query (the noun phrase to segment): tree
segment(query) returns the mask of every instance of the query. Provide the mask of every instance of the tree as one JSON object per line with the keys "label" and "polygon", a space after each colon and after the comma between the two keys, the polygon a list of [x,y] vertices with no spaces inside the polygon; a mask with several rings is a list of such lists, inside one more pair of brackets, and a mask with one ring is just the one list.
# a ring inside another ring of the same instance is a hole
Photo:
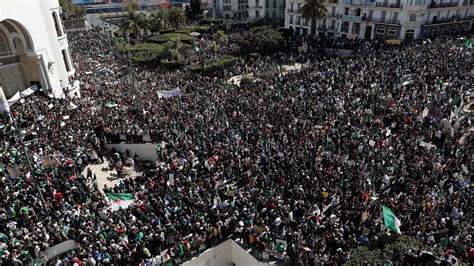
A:
{"label": "tree", "polygon": [[322,18],[326,15],[327,9],[327,4],[326,0],[305,0],[305,2],[301,9],[301,15],[304,19],[312,21],[311,22],[311,34],[314,35],[316,30],[316,22],[317,20]]}
{"label": "tree", "polygon": [[65,19],[84,19],[86,14],[84,6],[78,5],[73,4],[71,0],[59,0],[59,3],[62,9],[63,13]]}
{"label": "tree", "polygon": [[220,45],[226,45],[228,43],[228,39],[224,32],[225,31],[219,30],[213,35],[213,39]]}
{"label": "tree", "polygon": [[201,0],[190,0],[190,7],[192,16],[192,20],[195,20],[197,16],[203,15],[202,14],[203,11],[201,5]]}
{"label": "tree", "polygon": [[180,9],[173,7],[169,9],[167,13],[167,20],[171,26],[172,26],[177,29],[186,22],[186,16],[185,16],[183,11]]}
{"label": "tree", "polygon": [[151,27],[151,31],[154,32],[159,32],[163,29],[164,29],[168,26],[167,15],[167,9],[160,9],[156,11],[152,13],[151,13],[150,17]]}
{"label": "tree", "polygon": [[253,28],[249,31],[245,32],[238,41],[241,49],[241,52],[245,54],[256,53],[271,53],[279,51],[284,47],[284,39],[282,35],[278,30],[268,26],[264,26],[260,27]]}
{"label": "tree", "polygon": [[123,31],[126,33],[131,33],[136,40],[137,38],[141,37],[151,31],[152,27],[152,24],[150,19],[147,15],[143,13],[139,13],[132,11],[128,11],[127,17],[122,25]]}
{"label": "tree", "polygon": [[190,47],[189,45],[184,45],[179,38],[173,38],[165,44],[165,54],[164,58],[168,61],[172,61],[176,62],[184,60],[183,59],[183,55],[184,55],[189,51]]}
{"label": "tree", "polygon": [[215,41],[214,41],[210,43],[209,48],[211,52],[215,54],[219,51],[220,47],[220,45]]}

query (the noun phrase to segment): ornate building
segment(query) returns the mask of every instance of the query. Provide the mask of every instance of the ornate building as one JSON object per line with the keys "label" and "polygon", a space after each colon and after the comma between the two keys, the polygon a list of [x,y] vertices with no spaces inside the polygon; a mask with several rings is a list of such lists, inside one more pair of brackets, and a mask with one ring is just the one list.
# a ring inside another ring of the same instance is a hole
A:
{"label": "ornate building", "polygon": [[47,94],[55,97],[74,96],[79,96],[79,82],[74,79],[75,70],[68,44],[67,37],[61,21],[61,10],[58,0],[0,0],[0,85],[7,99],[12,97],[17,93],[34,86],[42,90]]}

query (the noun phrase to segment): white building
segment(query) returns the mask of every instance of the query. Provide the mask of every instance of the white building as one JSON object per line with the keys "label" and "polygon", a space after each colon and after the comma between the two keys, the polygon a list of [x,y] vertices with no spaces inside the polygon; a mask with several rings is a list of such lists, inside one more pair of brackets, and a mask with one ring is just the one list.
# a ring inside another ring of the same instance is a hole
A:
{"label": "white building", "polygon": [[283,22],[285,14],[285,0],[248,0],[248,8],[249,20],[252,22],[260,21],[267,22],[278,23]]}
{"label": "white building", "polygon": [[58,0],[0,0],[0,86],[3,90],[6,97],[10,98],[18,92],[35,85],[46,93],[58,97],[64,97],[66,92],[71,96],[75,94],[79,97],[79,82],[74,79],[75,70],[68,44],[67,36],[62,25],[60,15],[61,11]]}
{"label": "white building", "polygon": [[208,13],[210,17],[217,18],[248,18],[248,9],[249,5],[248,4],[249,0],[208,0]]}
{"label": "white building", "polygon": [[300,34],[313,34],[344,37],[356,37],[366,39],[377,39],[381,40],[392,39],[397,39],[401,40],[461,31],[465,32],[472,29],[474,17],[474,0],[382,0],[329,0],[326,17],[317,21],[316,27],[312,28],[309,22],[302,18],[299,11],[305,0],[288,0],[286,4],[285,19],[285,27],[291,29]]}

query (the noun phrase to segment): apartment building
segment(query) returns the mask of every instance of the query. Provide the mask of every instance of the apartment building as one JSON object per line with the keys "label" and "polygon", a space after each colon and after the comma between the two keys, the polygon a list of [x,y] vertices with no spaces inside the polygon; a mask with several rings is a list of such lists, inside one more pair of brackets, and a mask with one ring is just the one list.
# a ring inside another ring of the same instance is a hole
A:
{"label": "apartment building", "polygon": [[285,14],[285,27],[292,29],[299,34],[327,36],[335,36],[351,38],[376,39],[380,40],[395,39],[402,40],[455,32],[465,32],[473,29],[474,11],[474,0],[346,0],[329,0],[325,17],[317,21],[315,27],[311,27],[311,23],[301,17],[300,11],[305,0],[287,0]]}
{"label": "apartment building", "polygon": [[249,3],[248,5],[249,0],[208,0],[208,13],[210,17],[217,18],[248,18],[248,11]]}
{"label": "apartment building", "polygon": [[249,10],[248,8],[249,18],[250,22],[255,22],[260,21],[272,23],[279,24],[283,25],[285,14],[285,0],[249,0]]}
{"label": "apartment building", "polygon": [[209,0],[208,3],[209,16],[217,18],[248,18],[250,22],[257,22],[259,21],[273,23],[279,23],[283,25],[285,14],[285,0]]}

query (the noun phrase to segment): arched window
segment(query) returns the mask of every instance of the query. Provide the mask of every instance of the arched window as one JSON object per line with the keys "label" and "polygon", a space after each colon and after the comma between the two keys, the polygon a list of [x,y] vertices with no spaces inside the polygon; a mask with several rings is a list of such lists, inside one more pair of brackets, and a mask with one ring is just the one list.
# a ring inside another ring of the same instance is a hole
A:
{"label": "arched window", "polygon": [[62,36],[62,34],[60,26],[58,17],[56,12],[53,12],[52,15],[55,27],[57,34],[58,37]]}
{"label": "arched window", "polygon": [[9,44],[8,39],[4,32],[1,29],[0,32],[0,56],[8,56],[12,54],[11,49]]}

